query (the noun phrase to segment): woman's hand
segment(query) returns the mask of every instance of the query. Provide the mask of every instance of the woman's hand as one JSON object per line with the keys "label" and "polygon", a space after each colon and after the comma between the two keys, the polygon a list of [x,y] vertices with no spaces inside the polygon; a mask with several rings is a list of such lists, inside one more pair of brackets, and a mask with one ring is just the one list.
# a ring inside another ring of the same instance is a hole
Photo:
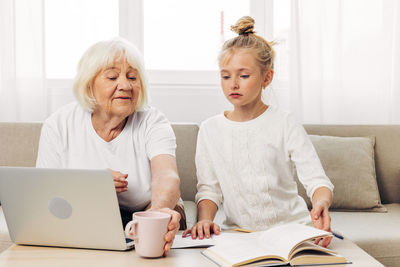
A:
{"label": "woman's hand", "polygon": [[[329,204],[327,201],[321,200],[313,204],[313,208],[310,213],[311,218],[314,226],[315,228],[331,232],[330,223],[331,225],[331,219],[329,213]],[[321,245],[324,247],[326,247],[330,244],[332,237],[327,237],[329,238],[324,238]],[[318,244],[321,240],[322,239],[317,239],[314,244]]]}
{"label": "woman's hand", "polygon": [[195,239],[198,237],[195,235],[198,235],[199,239],[203,239],[204,235],[206,239],[207,238],[210,238],[212,232],[213,233],[218,235],[220,232],[220,226],[212,221],[211,220],[203,219],[205,220],[201,220],[198,222],[190,229],[185,230],[183,234],[183,237],[185,237],[190,233],[193,239]]}
{"label": "woman's hand", "polygon": [[166,243],[164,247],[164,256],[166,256],[169,251],[170,250],[174,240],[175,236],[178,231],[180,226],[179,221],[180,223],[181,216],[177,211],[167,208],[162,208],[160,209],[149,209],[152,210],[157,211],[165,213],[172,215],[171,216],[168,226],[168,230],[164,237]]}
{"label": "woman's hand", "polygon": [[115,170],[108,169],[112,174],[116,191],[118,193],[124,192],[128,190],[128,183],[126,180],[126,179],[128,176],[128,174],[124,174],[118,171],[113,171]]}

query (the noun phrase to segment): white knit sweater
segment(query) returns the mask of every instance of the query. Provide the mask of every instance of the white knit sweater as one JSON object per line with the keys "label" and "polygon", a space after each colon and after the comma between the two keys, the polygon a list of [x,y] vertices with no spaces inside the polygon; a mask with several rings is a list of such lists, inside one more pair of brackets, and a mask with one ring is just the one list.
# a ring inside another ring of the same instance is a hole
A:
{"label": "white knit sweater", "polygon": [[264,230],[274,225],[285,222],[311,223],[310,217],[304,200],[298,195],[297,186],[293,176],[295,165],[297,170],[299,179],[306,189],[308,195],[310,199],[316,189],[323,186],[333,190],[333,186],[323,169],[317,154],[304,129],[300,124],[296,123],[292,115],[280,111],[270,106],[264,113],[252,120],[244,122],[237,122],[229,120],[222,114],[213,117],[203,122],[199,131],[196,155],[196,162],[198,183],[196,199],[197,203],[205,198],[211,200],[219,206],[223,204],[226,220],[224,224],[228,226],[245,228],[255,230]]}

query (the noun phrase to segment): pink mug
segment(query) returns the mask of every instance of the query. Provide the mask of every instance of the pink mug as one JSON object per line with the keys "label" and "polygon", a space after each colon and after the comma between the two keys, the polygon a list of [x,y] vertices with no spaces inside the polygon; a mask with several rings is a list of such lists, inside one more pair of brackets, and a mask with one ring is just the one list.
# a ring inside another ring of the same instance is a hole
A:
{"label": "pink mug", "polygon": [[[168,228],[168,224],[171,216],[169,214],[155,211],[146,211],[142,212],[137,212],[132,215],[132,221],[128,222],[125,228],[125,234],[130,237],[134,239],[136,253],[143,257],[147,257],[151,258],[158,257],[162,256],[164,252],[165,241],[164,237],[167,232]],[[133,235],[129,235],[132,229]]]}

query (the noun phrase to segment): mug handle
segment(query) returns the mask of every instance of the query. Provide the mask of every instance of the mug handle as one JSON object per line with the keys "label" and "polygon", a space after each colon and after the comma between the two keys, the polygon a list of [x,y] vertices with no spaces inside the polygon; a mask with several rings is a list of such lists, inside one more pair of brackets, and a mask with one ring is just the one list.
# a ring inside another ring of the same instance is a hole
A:
{"label": "mug handle", "polygon": [[[138,239],[137,234],[137,228],[138,222],[137,220],[133,220],[129,222],[128,222],[125,228],[125,232],[126,236],[127,236],[133,237],[134,240],[136,240]],[[133,234],[132,236],[130,234],[130,230],[132,230]]]}

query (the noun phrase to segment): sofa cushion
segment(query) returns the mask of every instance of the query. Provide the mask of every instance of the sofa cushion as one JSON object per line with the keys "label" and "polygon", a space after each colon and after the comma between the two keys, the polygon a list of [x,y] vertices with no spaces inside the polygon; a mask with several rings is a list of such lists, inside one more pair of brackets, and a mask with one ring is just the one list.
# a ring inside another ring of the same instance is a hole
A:
{"label": "sofa cushion", "polygon": [[349,239],[355,243],[369,254],[386,266],[399,266],[400,260],[400,233],[399,229],[400,223],[400,203],[395,203],[393,204],[384,204],[388,211],[387,213],[355,212],[338,212],[334,211],[330,213],[332,220],[331,226],[333,231],[337,231],[343,234],[344,237]]}
{"label": "sofa cushion", "polygon": [[[387,211],[381,203],[376,177],[375,168],[374,149],[375,137],[344,137],[328,136],[310,135],[311,140],[321,161],[323,167],[327,175],[335,187],[333,197],[332,209],[349,210]],[[299,185],[299,193],[306,201],[309,207],[311,207],[311,203],[305,192],[303,186]]]}

